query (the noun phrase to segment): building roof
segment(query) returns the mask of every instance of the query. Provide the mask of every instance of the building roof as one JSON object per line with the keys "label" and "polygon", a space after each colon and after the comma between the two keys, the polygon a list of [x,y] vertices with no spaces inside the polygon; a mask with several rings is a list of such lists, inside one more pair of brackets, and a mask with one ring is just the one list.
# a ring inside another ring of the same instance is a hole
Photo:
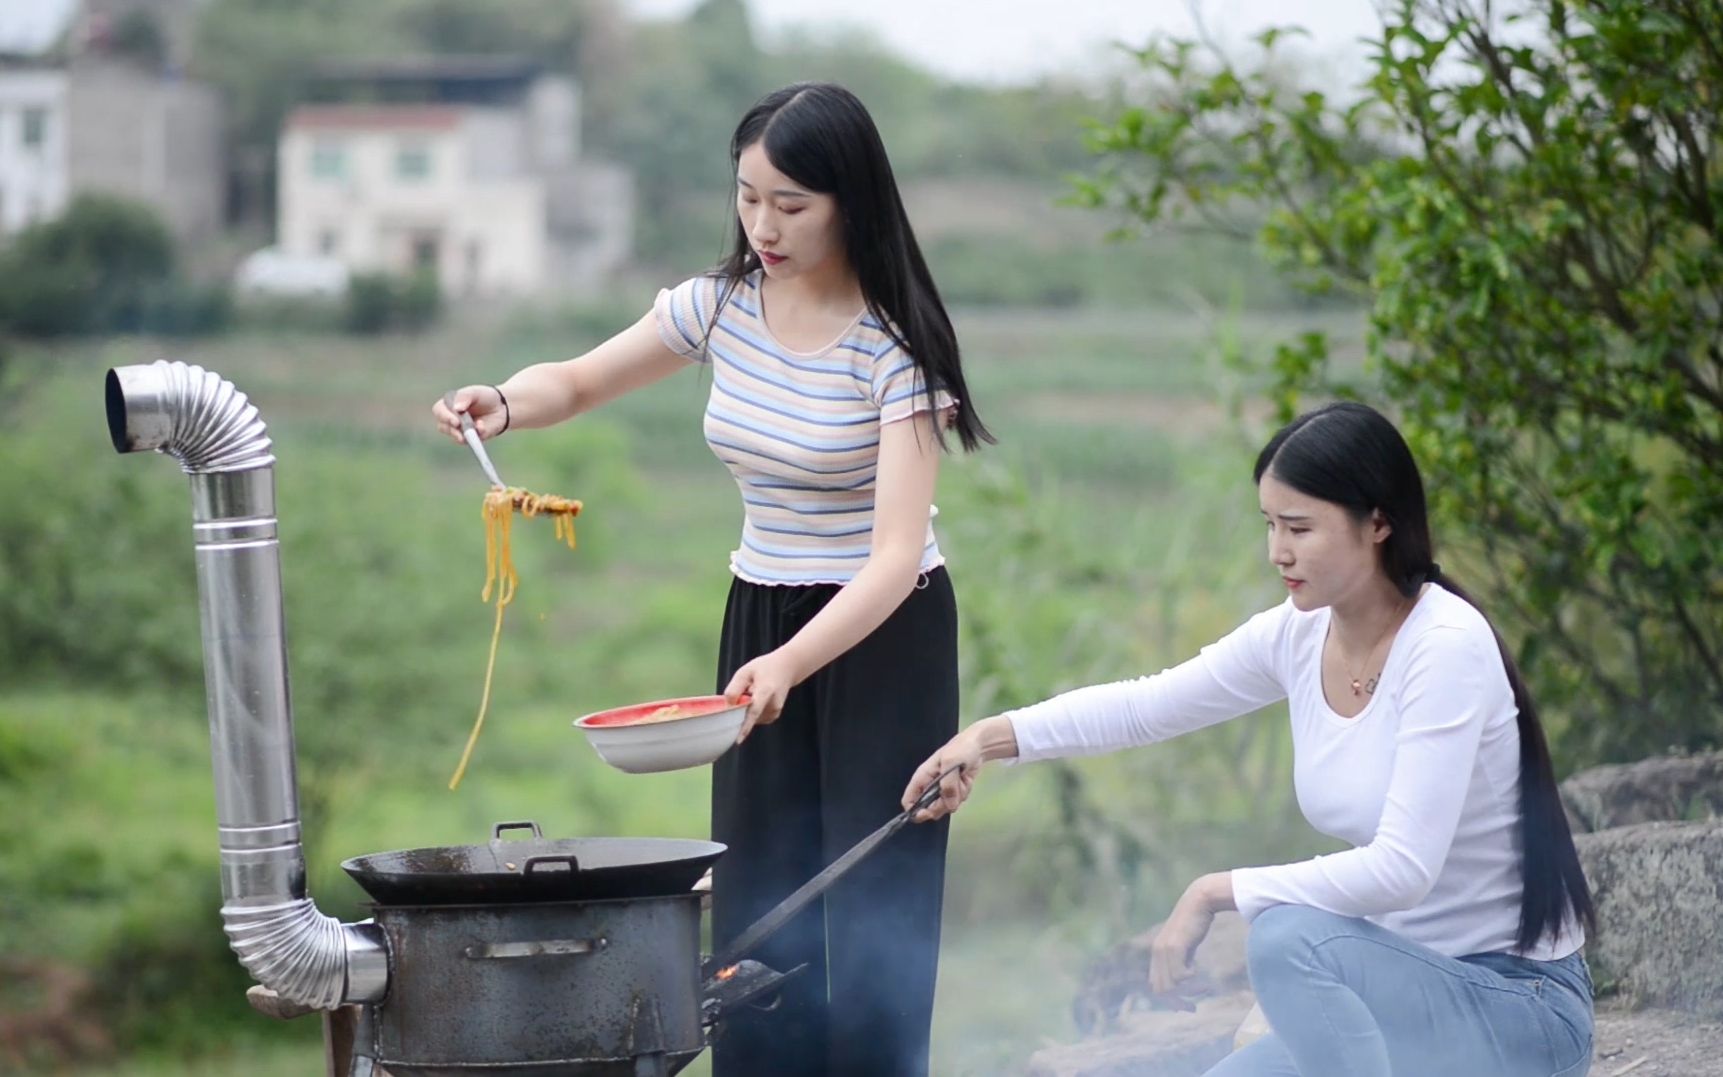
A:
{"label": "building roof", "polygon": [[544,71],[544,63],[530,57],[508,54],[442,54],[438,55],[413,55],[325,61],[312,66],[313,76],[320,79],[378,81],[402,80],[477,81],[506,80],[530,81]]}
{"label": "building roof", "polygon": [[312,105],[297,107],[289,116],[285,125],[290,129],[331,130],[448,130],[458,126],[465,110],[457,107],[412,104],[408,105]]}

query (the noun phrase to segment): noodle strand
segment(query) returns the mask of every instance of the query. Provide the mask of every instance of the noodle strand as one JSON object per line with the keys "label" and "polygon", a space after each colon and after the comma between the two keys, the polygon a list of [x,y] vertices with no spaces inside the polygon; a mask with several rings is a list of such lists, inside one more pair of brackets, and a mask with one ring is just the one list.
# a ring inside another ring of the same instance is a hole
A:
{"label": "noodle strand", "polygon": [[556,537],[573,550],[576,544],[573,520],[583,507],[580,501],[554,495],[540,495],[518,488],[493,488],[486,493],[481,510],[485,525],[486,577],[480,600],[489,603],[495,593],[496,615],[488,655],[479,712],[449,785],[450,790],[456,789],[462,780],[486,717],[492,689],[494,669],[506,606],[513,600],[518,583],[518,575],[512,558],[511,531],[513,516],[517,509],[526,517],[552,515]]}

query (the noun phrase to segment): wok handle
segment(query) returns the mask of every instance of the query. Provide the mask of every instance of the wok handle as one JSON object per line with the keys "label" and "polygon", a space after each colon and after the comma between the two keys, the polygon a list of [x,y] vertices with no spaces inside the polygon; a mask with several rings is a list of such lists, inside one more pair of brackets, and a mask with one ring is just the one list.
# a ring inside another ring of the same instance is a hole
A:
{"label": "wok handle", "polygon": [[573,854],[548,854],[544,855],[529,857],[524,860],[522,867],[522,875],[531,875],[537,867],[547,864],[565,864],[570,873],[580,871],[577,857]]}
{"label": "wok handle", "polygon": [[548,956],[580,955],[598,952],[607,948],[608,940],[605,936],[587,939],[557,939],[522,942],[510,942],[475,944],[465,948],[463,952],[467,958],[476,960],[495,959],[515,959]]}
{"label": "wok handle", "polygon": [[543,834],[538,824],[534,821],[517,821],[495,823],[492,828],[492,841],[500,841],[503,832],[507,830],[524,829],[530,829],[534,838],[542,838]]}

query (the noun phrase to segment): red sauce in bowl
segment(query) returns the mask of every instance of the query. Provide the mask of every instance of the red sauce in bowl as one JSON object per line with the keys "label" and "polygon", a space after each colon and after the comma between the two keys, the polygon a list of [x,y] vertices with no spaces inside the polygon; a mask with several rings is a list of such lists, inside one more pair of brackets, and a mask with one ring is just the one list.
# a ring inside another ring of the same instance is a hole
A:
{"label": "red sauce in bowl", "polygon": [[[619,727],[640,724],[654,724],[707,715],[733,707],[721,694],[655,701],[602,711],[580,718],[576,724],[583,727]],[[744,696],[741,703],[748,703],[748,697]]]}

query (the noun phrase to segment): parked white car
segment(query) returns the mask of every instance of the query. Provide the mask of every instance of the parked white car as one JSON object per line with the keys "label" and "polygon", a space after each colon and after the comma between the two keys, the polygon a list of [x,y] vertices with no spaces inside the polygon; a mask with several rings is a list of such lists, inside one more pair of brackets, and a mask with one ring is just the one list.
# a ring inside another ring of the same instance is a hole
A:
{"label": "parked white car", "polygon": [[339,298],[347,292],[350,271],[337,259],[320,256],[291,255],[275,247],[267,247],[254,252],[244,259],[236,273],[235,284],[237,290],[244,294],[315,298]]}

